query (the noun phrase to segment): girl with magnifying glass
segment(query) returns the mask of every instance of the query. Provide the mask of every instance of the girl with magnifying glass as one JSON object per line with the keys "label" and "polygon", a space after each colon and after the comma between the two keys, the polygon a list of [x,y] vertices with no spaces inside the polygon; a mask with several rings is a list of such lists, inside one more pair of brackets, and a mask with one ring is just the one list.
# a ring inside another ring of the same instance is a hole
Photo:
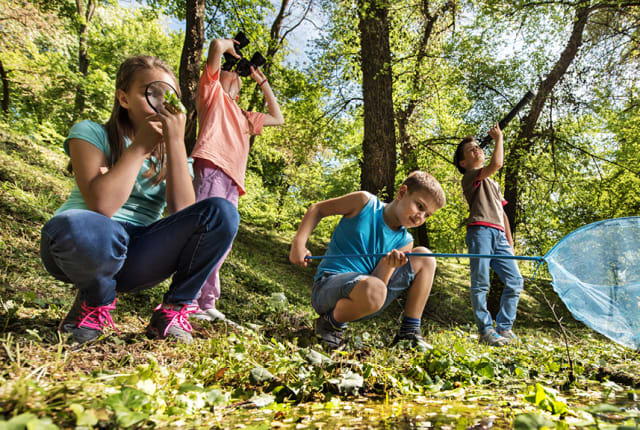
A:
{"label": "girl with magnifying glass", "polygon": [[120,65],[116,79],[116,90],[111,118],[104,125],[85,120],[74,125],[64,143],[64,149],[71,159],[75,185],[68,199],[42,229],[41,257],[47,271],[57,279],[73,284],[77,289],[75,303],[60,324],[60,331],[69,333],[76,342],[83,343],[99,338],[107,325],[115,329],[110,313],[115,309],[116,295],[151,287],[170,277],[172,281],[162,303],[155,308],[145,332],[152,338],[171,338],[190,343],[192,339],[188,316],[196,307],[192,305],[202,286],[233,241],[239,220],[236,208],[224,198],[209,198],[196,203],[192,182],[192,168],[184,146],[185,115],[169,106],[152,106],[148,97],[149,83],[160,81],[177,86],[175,76],[166,63],[156,57],[139,56],[129,58]]}

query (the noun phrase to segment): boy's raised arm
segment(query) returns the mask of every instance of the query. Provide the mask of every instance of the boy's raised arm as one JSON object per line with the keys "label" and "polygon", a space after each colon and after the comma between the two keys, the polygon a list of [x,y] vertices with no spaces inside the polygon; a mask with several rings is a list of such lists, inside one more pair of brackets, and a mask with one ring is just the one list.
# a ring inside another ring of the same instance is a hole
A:
{"label": "boy's raised arm", "polygon": [[347,217],[351,217],[357,215],[367,203],[369,199],[369,194],[363,191],[359,191],[336,198],[327,200],[312,204],[306,212],[301,221],[296,234],[292,242],[290,253],[290,261],[295,264],[306,267],[308,262],[304,258],[312,254],[306,247],[306,243],[309,237],[319,222],[325,217],[333,215],[342,215]]}
{"label": "boy's raised arm", "polygon": [[495,141],[494,151],[489,164],[483,167],[476,180],[482,180],[491,176],[503,166],[504,153],[503,142],[503,135],[497,122],[489,131],[489,135]]}

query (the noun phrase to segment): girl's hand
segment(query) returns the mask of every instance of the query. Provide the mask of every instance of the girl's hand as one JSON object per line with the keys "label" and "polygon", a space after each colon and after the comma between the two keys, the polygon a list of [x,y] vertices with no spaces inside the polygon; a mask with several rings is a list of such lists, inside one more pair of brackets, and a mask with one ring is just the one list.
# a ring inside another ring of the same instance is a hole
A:
{"label": "girl's hand", "polygon": [[250,76],[259,84],[266,80],[267,79],[263,72],[258,68],[256,67],[251,66],[251,74]]}
{"label": "girl's hand", "polygon": [[159,121],[161,124],[162,136],[166,145],[170,145],[178,143],[183,145],[185,130],[186,118],[185,114],[179,111],[171,112],[165,109],[161,109],[157,114],[150,117],[150,119]]}
{"label": "girl's hand", "polygon": [[157,115],[152,115],[147,118],[137,130],[131,146],[135,148],[140,148],[146,155],[150,154],[161,141],[163,136],[163,128],[162,123],[158,120]]}
{"label": "girl's hand", "polygon": [[402,266],[408,262],[408,258],[405,253],[395,249],[388,253],[383,257],[381,261],[385,264],[390,267],[396,268]]}
{"label": "girl's hand", "polygon": [[241,56],[236,53],[235,49],[235,45],[238,44],[239,46],[239,42],[234,39],[221,39],[222,48],[224,53],[228,53],[235,57],[236,58],[241,58]]}
{"label": "girl's hand", "polygon": [[289,258],[292,263],[299,265],[303,267],[307,267],[309,260],[304,259],[307,256],[312,256],[311,252],[304,246],[297,246],[294,244],[292,244]]}

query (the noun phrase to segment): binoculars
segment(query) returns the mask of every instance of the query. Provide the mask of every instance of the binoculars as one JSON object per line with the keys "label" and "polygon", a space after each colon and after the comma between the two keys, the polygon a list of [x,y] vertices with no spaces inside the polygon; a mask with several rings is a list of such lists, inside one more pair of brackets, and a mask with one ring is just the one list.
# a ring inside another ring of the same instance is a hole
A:
{"label": "binoculars", "polygon": [[[501,130],[503,130],[508,124],[516,115],[535,95],[529,90],[510,112],[502,119],[498,123]],[[488,134],[480,141],[479,146],[484,149],[492,139]]]}
{"label": "binoculars", "polygon": [[234,39],[239,43],[234,45],[235,52],[242,58],[237,58],[229,53],[223,53],[225,61],[221,68],[225,71],[231,71],[235,68],[237,72],[242,78],[250,75],[252,66],[256,68],[263,66],[266,62],[266,60],[262,54],[256,51],[251,58],[251,60],[247,60],[242,54],[241,49],[248,45],[249,41],[243,32],[239,31]]}

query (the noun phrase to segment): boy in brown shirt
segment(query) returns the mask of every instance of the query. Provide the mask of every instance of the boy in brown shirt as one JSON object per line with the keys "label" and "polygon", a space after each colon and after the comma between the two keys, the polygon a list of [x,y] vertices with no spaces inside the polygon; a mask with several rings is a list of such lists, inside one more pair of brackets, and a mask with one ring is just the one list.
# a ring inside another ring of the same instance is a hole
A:
{"label": "boy in brown shirt", "polygon": [[[513,255],[513,244],[508,219],[502,207],[507,204],[502,196],[498,183],[490,177],[503,166],[503,135],[497,123],[490,129],[489,134],[495,142],[495,148],[489,164],[485,166],[484,152],[472,136],[465,137],[459,144],[454,155],[454,164],[463,175],[462,186],[464,195],[469,205],[469,217],[467,223],[466,243],[470,254]],[[470,258],[471,287],[471,302],[476,322],[480,335],[480,342],[495,346],[502,346],[515,338],[512,328],[516,315],[519,297],[523,287],[523,280],[515,260],[504,259]],[[501,298],[500,309],[496,317],[496,329],[493,328],[493,318],[487,309],[486,298],[490,284],[489,271],[491,266],[505,285]]]}

